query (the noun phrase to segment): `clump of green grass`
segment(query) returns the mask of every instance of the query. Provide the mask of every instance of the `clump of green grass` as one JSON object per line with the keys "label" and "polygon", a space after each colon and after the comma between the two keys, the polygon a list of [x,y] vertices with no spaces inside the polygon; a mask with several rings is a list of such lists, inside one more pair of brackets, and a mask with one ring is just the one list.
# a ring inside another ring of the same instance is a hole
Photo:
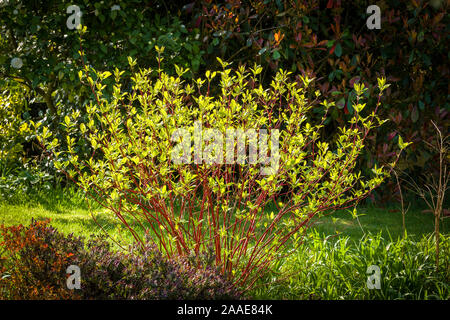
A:
{"label": "clump of green grass", "polygon": [[[358,241],[352,241],[348,236],[335,239],[329,237],[325,238],[316,230],[307,235],[303,244],[287,258],[279,261],[272,271],[259,281],[255,289],[249,294],[258,299],[394,299],[450,299],[449,274],[450,249],[449,245],[450,239],[449,235],[441,235],[443,245],[441,253],[443,257],[440,268],[441,272],[435,272],[435,251],[433,237],[423,235],[416,240],[412,237],[401,237],[396,240],[383,238],[381,232],[375,235],[368,233]],[[367,268],[372,265],[379,266],[381,273],[381,289],[369,289],[367,285]],[[280,279],[278,274],[290,274],[284,279]]]}

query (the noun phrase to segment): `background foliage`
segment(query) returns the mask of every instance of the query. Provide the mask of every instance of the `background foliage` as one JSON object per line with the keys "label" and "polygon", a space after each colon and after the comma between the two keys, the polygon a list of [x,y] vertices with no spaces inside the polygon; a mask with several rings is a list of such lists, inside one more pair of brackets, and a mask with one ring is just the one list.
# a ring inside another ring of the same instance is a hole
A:
{"label": "background foliage", "polygon": [[[126,67],[128,55],[137,59],[140,67],[155,66],[152,51],[155,45],[166,46],[165,58],[172,62],[192,70],[186,76],[194,78],[216,63],[216,57],[231,61],[236,65],[244,63],[250,66],[255,62],[265,66],[261,81],[267,83],[278,67],[314,77],[324,97],[332,95],[337,99],[339,108],[331,113],[326,131],[331,137],[338,126],[354,112],[351,102],[354,97],[353,82],[362,81],[368,86],[379,76],[386,76],[388,82],[392,84],[384,98],[380,116],[391,119],[390,123],[372,134],[360,164],[362,169],[369,168],[378,160],[391,156],[399,134],[415,143],[400,161],[399,167],[414,175],[422,170],[432,170],[435,155],[430,153],[421,141],[432,139],[430,120],[434,120],[446,133],[448,127],[450,106],[448,102],[448,55],[449,25],[446,1],[411,0],[407,1],[374,1],[381,8],[382,20],[381,30],[367,30],[367,1],[310,0],[304,1],[255,1],[247,2],[230,0],[219,3],[208,0],[186,1],[184,6],[158,1],[103,1],[94,3],[84,0],[77,3],[83,13],[81,22],[89,28],[83,46],[89,64],[100,70]],[[72,2],[63,0],[50,0],[41,5],[33,1],[9,0],[0,7],[0,74],[31,89],[30,109],[33,114],[54,124],[55,132],[62,118],[73,109],[84,110],[84,100],[91,93],[77,81],[76,73],[81,66],[79,54],[80,46],[76,30],[68,30],[66,8]],[[15,57],[21,58],[24,65],[19,69],[12,68],[10,60]],[[386,196],[392,195],[392,189],[387,188]],[[121,10],[111,10],[117,4]],[[51,170],[52,165],[45,165],[46,170]],[[367,103],[373,106],[374,100]]]}
{"label": "background foliage", "polygon": [[[331,95],[338,99],[339,110],[335,110],[330,116],[340,124],[354,112],[351,102],[353,82],[362,80],[367,85],[374,83],[376,77],[386,76],[388,82],[393,84],[386,93],[380,115],[393,121],[372,134],[360,168],[370,167],[376,161],[390,156],[399,134],[414,144],[398,165],[412,174],[434,164],[436,155],[429,153],[422,140],[432,140],[433,130],[429,120],[435,120],[446,132],[449,124],[448,80],[449,72],[448,62],[449,20],[446,1],[437,1],[433,7],[430,1],[376,1],[369,4],[376,4],[381,8],[382,20],[381,30],[369,30],[366,26],[368,1],[260,1],[244,2],[231,0],[221,5],[211,1],[197,1],[192,4],[192,13],[196,18],[196,24],[201,26],[202,36],[207,40],[204,45],[208,54],[219,54],[224,59],[234,60],[236,64],[256,61],[266,67],[266,79],[279,67],[315,77],[324,97]],[[328,129],[331,134],[336,129],[331,121]]]}

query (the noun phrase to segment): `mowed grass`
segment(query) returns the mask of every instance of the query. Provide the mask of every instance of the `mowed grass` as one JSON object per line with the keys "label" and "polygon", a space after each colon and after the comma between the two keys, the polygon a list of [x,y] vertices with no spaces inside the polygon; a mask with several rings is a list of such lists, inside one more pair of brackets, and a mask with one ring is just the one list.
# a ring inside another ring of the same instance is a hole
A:
{"label": "mowed grass", "polygon": [[60,231],[66,234],[73,233],[77,235],[82,235],[87,236],[101,232],[100,224],[107,228],[107,230],[114,233],[117,232],[114,227],[119,224],[113,216],[105,212],[99,211],[96,212],[97,220],[98,224],[93,219],[91,214],[87,209],[68,208],[61,212],[50,210],[40,205],[27,206],[21,205],[8,205],[2,204],[0,207],[0,223],[8,226],[21,224],[28,225],[33,219],[38,220],[51,219],[51,225],[55,227]]}
{"label": "mowed grass", "polygon": [[93,235],[99,235],[107,233],[116,240],[120,240],[124,244],[133,242],[133,238],[130,233],[125,230],[123,225],[116,216],[112,213],[91,203],[88,204],[81,193],[71,190],[55,190],[43,193],[38,192],[31,197],[31,199],[22,200],[15,198],[14,201],[0,201],[0,224],[7,226],[23,224],[28,226],[33,219],[38,220],[50,219],[50,224],[59,231],[65,234],[72,233],[77,236],[82,236],[87,238]]}
{"label": "mowed grass", "polygon": [[[394,206],[390,206],[385,208],[369,207],[358,207],[358,218],[354,219],[348,211],[338,211],[329,215],[321,217],[315,223],[314,228],[325,236],[337,234],[344,236],[348,236],[351,240],[358,240],[366,234],[370,233],[375,234],[381,233],[383,237],[395,239],[403,235],[402,214],[400,210]],[[413,208],[406,213],[405,220],[406,231],[409,236],[415,237],[434,232],[434,217],[432,213],[426,212],[419,208]],[[444,234],[448,232],[449,219],[442,219],[440,231]]]}

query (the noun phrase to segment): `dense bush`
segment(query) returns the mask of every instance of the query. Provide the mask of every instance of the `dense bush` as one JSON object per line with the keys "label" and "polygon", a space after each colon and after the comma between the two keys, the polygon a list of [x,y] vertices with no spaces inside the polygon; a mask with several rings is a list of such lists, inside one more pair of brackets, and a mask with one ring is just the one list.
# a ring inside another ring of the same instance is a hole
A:
{"label": "dense bush", "polygon": [[[0,75],[4,78],[12,79],[34,91],[47,106],[49,110],[48,118],[54,118],[67,108],[80,108],[84,97],[88,93],[75,81],[80,62],[79,55],[80,46],[77,30],[69,28],[66,23],[73,13],[67,13],[67,8],[75,3],[67,0],[49,0],[39,6],[36,1],[7,0],[0,5]],[[177,16],[169,13],[169,8],[163,0],[144,4],[139,0],[125,1],[107,1],[95,2],[83,0],[76,3],[82,13],[80,23],[91,30],[84,38],[83,48],[89,55],[89,63],[98,68],[125,67],[128,55],[137,58],[146,67],[155,61],[148,56],[155,45],[165,45],[173,61],[195,71],[203,61],[201,57],[200,40],[191,35]],[[15,58],[20,58],[23,64],[16,69],[11,62]]]}
{"label": "dense bush", "polygon": [[[66,25],[73,13],[67,13],[67,8],[72,5],[77,5],[81,11],[81,24],[88,27],[89,32],[84,35],[83,49],[88,55],[87,63],[100,69],[127,66],[127,56],[138,58],[143,67],[154,66],[155,59],[149,54],[156,45],[165,46],[167,55],[173,62],[193,70],[185,75],[192,77],[203,63],[199,29],[186,27],[181,19],[178,6],[164,1],[154,1],[144,4],[139,0],[95,2],[83,0],[76,3],[66,0],[50,0],[40,4],[35,1],[9,0],[0,2],[0,177],[4,178],[0,187],[6,194],[10,192],[14,195],[14,188],[21,189],[28,188],[33,180],[33,186],[39,175],[45,176],[38,184],[45,184],[48,175],[53,183],[65,183],[55,172],[53,165],[45,159],[40,159],[32,165],[37,168],[25,168],[26,158],[23,162],[15,163],[5,160],[6,152],[9,159],[14,155],[21,153],[25,142],[23,135],[27,128],[26,124],[22,126],[23,107],[8,101],[17,95],[6,89],[12,86],[19,90],[28,92],[27,100],[30,109],[25,120],[30,120],[29,114],[34,114],[31,120],[42,121],[49,126],[54,134],[58,134],[61,120],[75,109],[85,113],[85,103],[91,92],[76,80],[81,61],[79,54],[80,44],[77,30],[71,29]],[[33,135],[25,144],[29,147],[35,142]],[[15,59],[20,59],[20,63],[14,63]]]}
{"label": "dense bush", "polygon": [[35,221],[28,228],[21,225],[6,228],[2,225],[0,230],[2,239],[1,245],[3,249],[2,256],[3,260],[0,293],[2,299],[70,299],[77,298],[76,292],[67,289],[65,285],[66,275],[66,269],[71,263],[71,258],[83,249],[83,245],[80,240],[72,236],[65,238],[43,222]]}
{"label": "dense bush", "polygon": [[22,118],[22,114],[27,110],[27,103],[26,98],[28,94],[28,90],[14,82],[10,81],[0,80],[0,166],[0,177],[8,174],[8,169],[14,168],[23,158],[23,144],[30,132],[27,122]]}
{"label": "dense bush", "polygon": [[[269,274],[258,282],[257,287],[251,294],[258,299],[366,299],[450,299],[450,271],[449,267],[450,255],[450,239],[448,235],[441,234],[443,260],[439,261],[441,266],[439,273],[435,268],[435,249],[433,237],[424,235],[419,239],[409,236],[395,240],[383,238],[380,233],[376,235],[366,234],[360,241],[352,242],[346,236],[335,239],[332,235],[324,239],[323,235],[313,232],[305,239],[305,243],[296,254],[278,263],[277,267]],[[368,278],[367,268],[372,265],[377,265],[380,269],[381,289],[368,289],[366,282]],[[279,277],[288,270],[289,278]]]}
{"label": "dense bush", "polygon": [[[6,79],[0,79],[0,200],[14,201],[20,199],[26,200],[29,193],[38,189],[49,189],[60,183],[60,179],[55,174],[55,170],[50,161],[44,161],[39,157],[41,152],[36,143],[34,132],[30,129],[28,120],[30,120],[33,113],[30,109],[31,102],[31,91],[17,82]],[[42,120],[43,115],[35,117]]]}
{"label": "dense bush", "polygon": [[60,179],[53,174],[48,173],[55,170],[43,170],[39,162],[26,159],[28,160],[21,165],[5,167],[5,172],[0,177],[0,196],[2,201],[6,201],[10,203],[23,203],[30,200],[33,195],[34,194],[47,191],[51,194],[51,190],[59,188],[58,183]]}
{"label": "dense bush", "polygon": [[[86,244],[83,239],[72,235],[64,236],[45,222],[34,221],[27,227],[21,226],[1,227],[2,246],[0,292],[0,299],[216,299],[239,298],[240,294],[231,284],[223,279],[216,270],[209,266],[192,266],[192,262],[184,259],[166,260],[153,246],[148,245],[143,248],[131,247],[129,252],[113,251],[110,244],[103,239],[92,238]],[[69,290],[66,285],[66,270],[69,265],[77,265],[81,271],[81,289]]]}
{"label": "dense bush", "polygon": [[[327,210],[353,206],[375,189],[389,173],[385,168],[374,166],[371,177],[363,178],[354,166],[372,129],[384,123],[376,114],[380,106],[382,92],[389,86],[384,79],[378,79],[378,102],[374,110],[366,110],[363,101],[368,89],[363,84],[355,83],[354,113],[347,127],[342,127],[333,141],[328,143],[321,130],[328,113],[336,109],[333,101],[321,100],[319,91],[314,92],[307,77],[300,77],[299,82],[291,80],[289,72],[279,70],[268,89],[264,89],[257,79],[263,68],[256,65],[249,70],[241,67],[232,72],[227,63],[220,60],[223,71],[205,73],[206,79],[198,78],[192,83],[185,83],[182,77],[186,70],[177,66],[177,77],[171,76],[162,70],[163,48],[158,48],[158,70],[144,69],[134,73],[132,91],[123,90],[121,79],[123,71],[99,72],[87,66],[78,76],[96,93],[95,101],[91,101],[85,118],[76,111],[64,118],[64,139],[56,139],[49,128],[38,123],[33,124],[47,155],[55,160],[54,164],[100,204],[115,214],[126,226],[139,243],[139,228],[150,231],[152,240],[166,256],[198,254],[211,246],[215,252],[215,263],[223,273],[241,284],[251,284],[278,256],[278,249],[302,233],[314,217]],[[115,79],[113,98],[106,97],[103,91],[109,76]],[[223,137],[229,136],[229,129],[236,133],[229,143],[225,162]],[[321,121],[314,123],[309,121],[313,111],[322,114]],[[247,132],[236,139],[238,130],[255,130],[254,137]],[[90,150],[87,158],[77,150],[86,145]],[[265,209],[275,203],[275,211],[268,214]],[[313,103],[321,102],[319,110],[313,110]],[[209,90],[214,87],[220,88],[215,95]],[[129,58],[131,69],[137,62]],[[189,161],[192,151],[197,160]],[[208,130],[195,136],[202,127]],[[400,149],[406,146],[399,140]],[[247,159],[251,149],[255,152]],[[256,152],[253,147],[259,142]]]}

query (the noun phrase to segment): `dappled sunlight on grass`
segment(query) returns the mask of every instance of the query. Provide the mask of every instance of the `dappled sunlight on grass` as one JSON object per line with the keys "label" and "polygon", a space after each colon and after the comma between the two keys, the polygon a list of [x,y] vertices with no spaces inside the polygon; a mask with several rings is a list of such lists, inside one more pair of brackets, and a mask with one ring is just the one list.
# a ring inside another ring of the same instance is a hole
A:
{"label": "dappled sunlight on grass", "polygon": [[[338,234],[348,236],[353,240],[358,240],[366,233],[370,232],[374,234],[381,232],[384,237],[389,237],[389,234],[394,240],[403,235],[402,224],[402,216],[400,211],[389,208],[380,208],[366,207],[364,208],[358,208],[358,219],[352,218],[351,214],[346,211],[338,211],[330,215],[319,218],[314,225],[314,229],[325,235],[333,235]],[[432,214],[428,213],[422,213],[420,209],[411,209],[406,216],[406,229],[409,236],[419,236],[433,232],[434,228],[434,218]],[[448,232],[449,219],[444,219],[442,223],[442,233]]]}

